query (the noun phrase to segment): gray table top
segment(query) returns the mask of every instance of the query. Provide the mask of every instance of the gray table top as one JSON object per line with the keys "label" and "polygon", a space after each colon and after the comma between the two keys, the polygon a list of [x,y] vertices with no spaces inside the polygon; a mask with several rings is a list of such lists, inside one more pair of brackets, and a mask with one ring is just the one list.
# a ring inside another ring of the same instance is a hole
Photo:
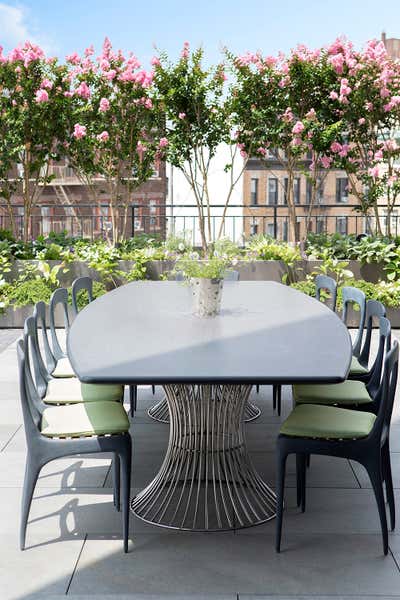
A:
{"label": "gray table top", "polygon": [[118,382],[126,384],[209,383],[245,383],[342,382],[348,374],[352,351],[350,336],[345,326],[333,312],[321,303],[289,287],[270,281],[224,282],[221,314],[214,318],[202,319],[192,315],[190,290],[186,285],[175,282],[136,282],[121,287],[97,299],[80,312],[72,324],[68,338],[68,353],[75,372],[83,382]]}

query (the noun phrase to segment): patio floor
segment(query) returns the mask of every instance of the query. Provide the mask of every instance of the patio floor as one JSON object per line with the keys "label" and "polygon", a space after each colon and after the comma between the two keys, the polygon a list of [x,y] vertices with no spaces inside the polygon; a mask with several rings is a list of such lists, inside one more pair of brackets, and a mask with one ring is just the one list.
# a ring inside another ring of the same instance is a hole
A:
{"label": "patio floor", "polygon": [[[121,537],[121,515],[113,509],[109,459],[77,457],[53,462],[43,470],[32,505],[25,553],[18,550],[18,533],[21,490],[24,472],[25,444],[18,392],[16,354],[17,331],[0,331],[0,399],[2,410],[0,429],[0,600],[32,599],[61,600],[66,595],[78,600],[93,598],[104,600],[155,600],[163,598],[187,598],[195,600],[256,600],[300,598],[325,599],[331,598],[350,599],[400,598],[400,534],[390,534],[390,555],[383,557],[377,508],[363,468],[340,459],[313,457],[308,477],[308,510],[304,515],[296,508],[294,462],[289,462],[282,553],[278,556],[274,550],[274,521],[258,527],[240,531],[206,534],[171,531],[151,526],[131,517],[131,553],[123,555]],[[132,428],[134,444],[133,483],[136,489],[142,489],[159,468],[168,437],[168,426],[155,423],[145,413],[154,400],[149,388],[139,389],[138,409]],[[280,421],[284,419],[291,407],[290,388],[284,388],[283,414],[280,420],[272,411],[271,387],[262,387],[259,395],[253,394],[252,398],[262,409],[261,418],[247,426],[248,441],[254,463],[268,482],[274,483],[274,444]],[[393,467],[398,515],[400,513],[400,402],[396,403],[392,433]],[[158,387],[156,397],[160,399],[162,391]]]}

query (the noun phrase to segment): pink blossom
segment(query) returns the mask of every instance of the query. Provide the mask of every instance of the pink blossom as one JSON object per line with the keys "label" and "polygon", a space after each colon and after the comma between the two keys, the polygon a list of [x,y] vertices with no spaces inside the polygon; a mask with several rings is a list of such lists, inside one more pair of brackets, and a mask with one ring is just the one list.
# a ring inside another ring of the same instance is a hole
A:
{"label": "pink blossom", "polygon": [[106,112],[110,107],[110,103],[108,99],[103,97],[104,98],[101,98],[99,105],[99,111],[102,112]]}
{"label": "pink blossom", "polygon": [[314,108],[311,108],[305,115],[307,119],[311,120],[315,120],[316,116],[316,112]]}
{"label": "pink blossom", "polygon": [[294,146],[298,146],[302,145],[302,139],[298,137],[296,137],[291,141],[291,145]]}
{"label": "pink blossom", "polygon": [[383,98],[388,98],[386,97],[390,96],[390,94],[389,90],[386,88],[382,88],[380,91],[380,96]]}
{"label": "pink blossom", "polygon": [[348,144],[343,144],[342,148],[341,149],[338,154],[339,154],[339,156],[343,158],[346,157],[350,149]]}
{"label": "pink blossom", "polygon": [[80,125],[81,124],[76,124],[75,123],[74,128],[73,136],[77,139],[84,138],[82,137],[86,136],[86,126]]}
{"label": "pink blossom", "polygon": [[102,142],[106,142],[109,138],[109,134],[108,132],[104,130],[104,131],[97,135],[97,140],[101,141]]}
{"label": "pink blossom", "polygon": [[292,112],[291,107],[288,107],[283,114],[281,118],[284,122],[289,123],[293,121],[294,119],[293,113]]}
{"label": "pink blossom", "polygon": [[65,91],[64,94],[65,97],[69,97],[69,98],[74,96],[73,92],[69,91]]}
{"label": "pink blossom", "polygon": [[186,118],[186,113],[184,112],[180,112],[178,116],[178,118],[182,120]]}
{"label": "pink blossom", "polygon": [[66,56],[67,63],[68,62],[72,63],[70,64],[78,65],[80,61],[80,59],[79,55],[75,52],[71,54]]}
{"label": "pink blossom", "polygon": [[332,158],[331,158],[327,156],[322,156],[320,159],[321,165],[322,163],[323,168],[327,169],[330,168],[332,162]]}
{"label": "pink blossom", "polygon": [[162,148],[166,147],[168,144],[169,143],[167,138],[165,137],[164,137],[159,140],[159,147]]}
{"label": "pink blossom", "polygon": [[375,178],[379,177],[379,167],[377,166],[375,166],[368,169],[368,175],[375,179]]}
{"label": "pink blossom", "polygon": [[339,142],[335,141],[331,144],[330,148],[333,153],[338,153],[342,150],[342,146]]}
{"label": "pink blossom", "polygon": [[185,41],[183,45],[183,48],[181,54],[181,58],[186,59],[189,57],[189,49],[190,47],[189,42]]}
{"label": "pink blossom", "polygon": [[84,53],[85,57],[88,57],[94,54],[94,49],[93,45],[90,45],[89,47],[85,49]]}
{"label": "pink blossom", "polygon": [[292,133],[295,134],[300,134],[304,131],[305,127],[303,123],[301,121],[297,121],[293,127],[292,129]]}
{"label": "pink blossom", "polygon": [[365,106],[367,111],[370,112],[372,111],[374,107],[372,102],[366,102]]}
{"label": "pink blossom", "polygon": [[36,91],[35,96],[35,100],[38,104],[39,103],[47,102],[49,98],[47,91],[43,89],[40,89]]}
{"label": "pink blossom", "polygon": [[84,80],[75,90],[75,94],[85,99],[86,99],[90,98],[91,94],[90,89]]}
{"label": "pink blossom", "polygon": [[160,66],[161,64],[160,60],[158,59],[160,58],[153,56],[155,57],[152,57],[151,61],[151,65],[154,66]]}
{"label": "pink blossom", "polygon": [[344,55],[342,53],[338,53],[338,54],[333,55],[328,58],[328,63],[330,63],[338,74],[340,74],[343,72],[343,68],[345,61]]}
{"label": "pink blossom", "polygon": [[383,152],[380,148],[380,150],[376,151],[374,155],[374,159],[377,160],[381,160],[383,157]]}
{"label": "pink blossom", "polygon": [[106,79],[110,81],[114,79],[117,73],[115,69],[114,71],[113,69],[109,71],[104,73],[104,75],[106,78]]}
{"label": "pink blossom", "polygon": [[337,100],[339,96],[336,91],[331,91],[329,97],[333,100]]}
{"label": "pink blossom", "polygon": [[53,83],[48,79],[44,79],[41,84],[40,87],[43,89],[52,89],[53,85]]}
{"label": "pink blossom", "polygon": [[398,176],[395,174],[391,175],[393,176],[388,177],[388,181],[387,179],[388,185],[389,187],[393,187],[393,186],[398,180]]}
{"label": "pink blossom", "polygon": [[267,150],[265,148],[261,147],[260,146],[257,150],[257,153],[263,155],[261,156],[266,156],[267,154]]}
{"label": "pink blossom", "polygon": [[352,88],[349,87],[348,83],[348,79],[344,78],[341,79],[340,92],[340,96],[341,96],[345,97],[351,93],[352,89]]}
{"label": "pink blossom", "polygon": [[20,66],[18,66],[15,68],[15,72],[17,73],[21,73],[22,70]]}
{"label": "pink blossom", "polygon": [[364,117],[362,117],[358,120],[358,124],[361,125],[365,124],[366,120]]}

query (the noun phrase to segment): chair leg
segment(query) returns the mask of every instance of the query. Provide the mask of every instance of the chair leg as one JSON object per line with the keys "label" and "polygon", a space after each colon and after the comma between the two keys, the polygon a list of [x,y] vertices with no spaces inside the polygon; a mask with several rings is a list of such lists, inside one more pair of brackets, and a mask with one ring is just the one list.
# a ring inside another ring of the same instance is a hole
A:
{"label": "chair leg", "polygon": [[273,408],[274,412],[276,410],[277,400],[277,386],[275,385],[273,385]]}
{"label": "chair leg", "polygon": [[311,457],[308,453],[306,456],[306,464],[307,468],[310,468],[311,458]]}
{"label": "chair leg", "polygon": [[306,498],[306,460],[308,455],[300,454],[296,454],[296,474],[297,496],[297,506],[300,507],[301,505],[301,510],[304,514],[305,510]]}
{"label": "chair leg", "polygon": [[260,390],[260,386],[258,383],[256,386],[256,392],[258,395]]}
{"label": "chair leg", "polygon": [[284,489],[285,477],[286,463],[287,455],[281,452],[278,447],[277,452],[277,481],[276,492],[277,496],[276,529],[276,539],[275,546],[276,552],[280,553],[281,543],[282,529],[283,511]]}
{"label": "chair leg", "polygon": [[395,528],[395,504],[393,486],[389,444],[390,443],[386,442],[382,449],[382,462],[383,472],[385,483],[387,500],[389,505],[390,521],[390,526],[392,532]]}
{"label": "chair leg", "polygon": [[154,396],[155,394],[155,385],[152,385],[152,392]]}
{"label": "chair leg", "polygon": [[41,468],[41,467],[28,458],[26,463],[22,497],[20,531],[20,549],[23,550],[25,549],[26,532],[31,503],[35,487]]}
{"label": "chair leg", "polygon": [[117,511],[120,512],[120,460],[119,455],[115,452],[112,463],[113,479],[113,497],[114,505]]}
{"label": "chair leg", "polygon": [[278,416],[281,416],[281,401],[282,391],[282,387],[283,386],[279,385],[277,387],[277,404]]}
{"label": "chair leg", "polygon": [[120,454],[122,477],[122,501],[123,523],[123,536],[124,552],[128,553],[129,529],[130,499],[131,475],[132,445],[130,436],[128,434],[125,447],[121,450]]}
{"label": "chair leg", "polygon": [[381,458],[380,456],[378,462],[374,461],[363,463],[368,473],[374,492],[378,508],[382,532],[383,550],[386,556],[388,553],[388,532],[386,512],[385,502],[383,490],[383,483],[381,463]]}
{"label": "chair leg", "polygon": [[297,507],[300,507],[302,499],[302,491],[301,470],[300,463],[301,461],[300,454],[296,454],[296,480],[297,502]]}
{"label": "chair leg", "polygon": [[130,415],[132,418],[137,407],[137,386],[135,385],[130,385],[129,388],[130,408]]}

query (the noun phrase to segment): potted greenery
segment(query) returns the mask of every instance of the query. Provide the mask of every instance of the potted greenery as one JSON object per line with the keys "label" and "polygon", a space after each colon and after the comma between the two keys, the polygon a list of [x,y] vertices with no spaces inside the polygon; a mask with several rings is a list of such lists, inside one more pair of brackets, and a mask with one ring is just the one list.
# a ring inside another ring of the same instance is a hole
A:
{"label": "potted greenery", "polygon": [[224,275],[232,263],[226,255],[219,256],[216,252],[211,256],[202,260],[197,252],[191,252],[181,257],[176,263],[175,270],[177,273],[181,273],[191,286],[193,301],[193,313],[200,317],[209,317],[216,316],[220,311],[222,295]]}

